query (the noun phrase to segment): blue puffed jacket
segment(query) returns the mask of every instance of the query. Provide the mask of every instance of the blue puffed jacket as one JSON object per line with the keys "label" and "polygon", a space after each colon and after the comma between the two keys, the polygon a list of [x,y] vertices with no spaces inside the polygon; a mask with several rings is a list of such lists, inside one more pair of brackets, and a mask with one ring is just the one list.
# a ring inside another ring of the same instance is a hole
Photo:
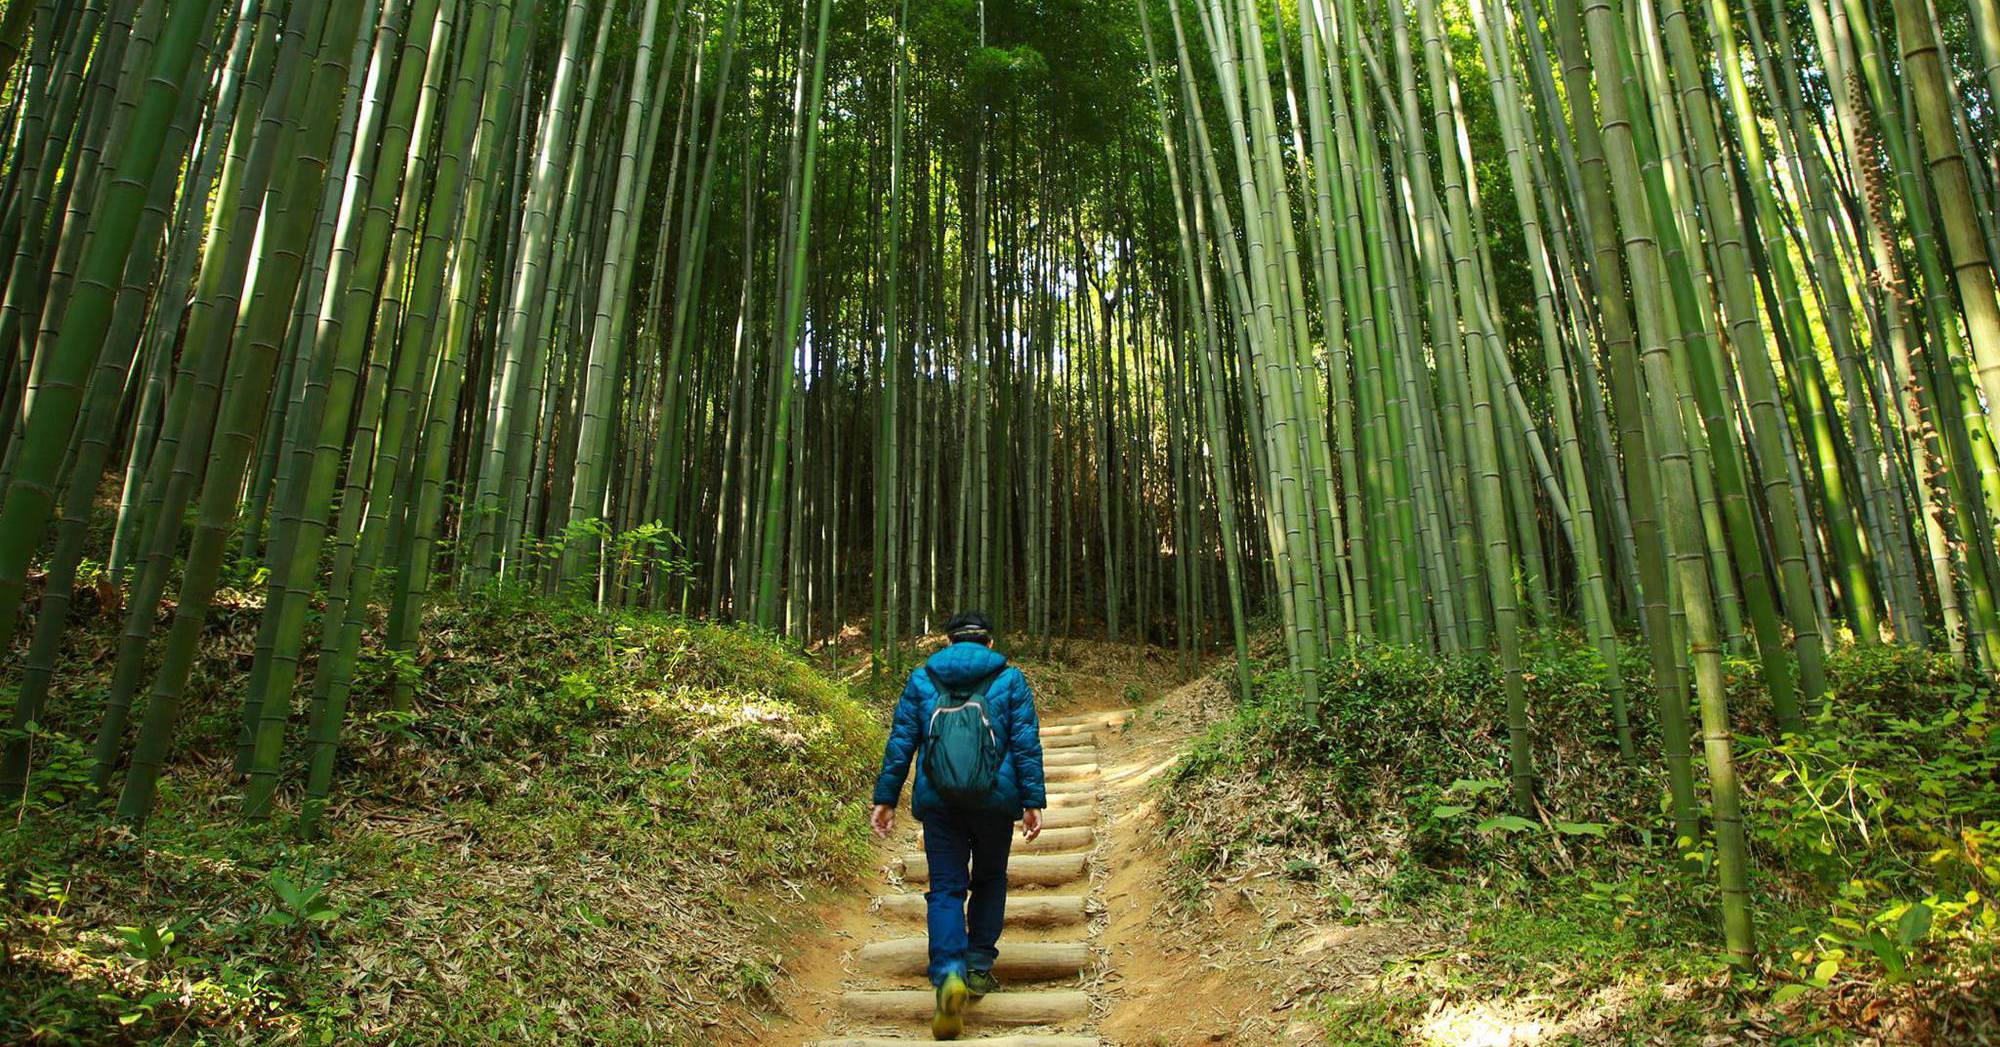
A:
{"label": "blue puffed jacket", "polygon": [[[1006,664],[1005,656],[979,643],[955,643],[935,653],[924,667],[913,672],[900,697],[873,794],[873,803],[895,806],[913,761],[918,769],[912,792],[912,810],[919,821],[950,809],[926,780],[919,757],[928,723],[941,696],[929,675],[933,671],[951,687],[968,689]],[[1031,690],[1021,670],[1009,666],[991,683],[986,696],[989,717],[1005,754],[985,812],[1018,820],[1026,808],[1045,808],[1046,801],[1039,727]]]}

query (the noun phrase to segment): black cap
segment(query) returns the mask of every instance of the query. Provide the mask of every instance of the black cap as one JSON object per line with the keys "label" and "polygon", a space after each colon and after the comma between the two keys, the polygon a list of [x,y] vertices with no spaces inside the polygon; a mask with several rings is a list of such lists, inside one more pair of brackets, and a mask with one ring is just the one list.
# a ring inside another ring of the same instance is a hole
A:
{"label": "black cap", "polygon": [[967,610],[954,614],[948,621],[944,630],[948,638],[953,642],[991,643],[993,626],[989,617],[981,611]]}

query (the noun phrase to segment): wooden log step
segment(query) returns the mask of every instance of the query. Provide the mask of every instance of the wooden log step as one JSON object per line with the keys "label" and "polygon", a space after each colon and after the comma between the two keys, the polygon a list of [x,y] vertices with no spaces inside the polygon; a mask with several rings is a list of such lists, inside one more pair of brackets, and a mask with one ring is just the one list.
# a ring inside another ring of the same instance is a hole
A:
{"label": "wooden log step", "polygon": [[1045,743],[1052,738],[1080,738],[1094,742],[1097,731],[1101,729],[1099,725],[1081,724],[1071,724],[1067,725],[1044,725],[1039,728],[1039,732]]}
{"label": "wooden log step", "polygon": [[1119,726],[1133,718],[1137,710],[1129,709],[1117,709],[1060,716],[1048,721],[1043,729],[1080,726],[1084,727]]}
{"label": "wooden log step", "polygon": [[1097,817],[1094,807],[1086,802],[1077,804],[1059,804],[1043,811],[1043,824],[1045,832],[1055,829],[1095,825]]}
{"label": "wooden log step", "polygon": [[[1102,1047],[1102,1041],[1092,1036],[1034,1035],[1006,1035],[995,1037],[981,1037],[957,1042],[980,1047]],[[846,1037],[816,1041],[811,1047],[909,1047],[935,1042],[928,1039],[919,1040],[877,1037]]]}
{"label": "wooden log step", "polygon": [[1043,755],[1043,764],[1045,768],[1086,764],[1093,764],[1097,762],[1097,754],[1094,744],[1089,746],[1079,746],[1064,748],[1053,751],[1045,751]]}
{"label": "wooden log step", "polygon": [[1072,732],[1053,734],[1045,729],[1042,733],[1041,742],[1045,751],[1050,749],[1094,747],[1097,741],[1093,732]]}
{"label": "wooden log step", "polygon": [[1095,783],[1051,783],[1045,790],[1045,799],[1051,808],[1080,807],[1094,805],[1098,790]]}
{"label": "wooden log step", "polygon": [[1013,845],[1013,853],[1045,853],[1070,850],[1087,850],[1094,844],[1094,831],[1090,826],[1058,827],[1048,826],[1045,820],[1044,829],[1034,841],[1030,842],[1017,838]]}
{"label": "wooden log step", "polygon": [[[1069,895],[1017,895],[1007,900],[1005,926],[1009,928],[1062,926],[1083,923],[1087,917],[1084,897]],[[885,917],[902,919],[923,920],[927,914],[927,902],[920,893],[903,893],[882,896],[877,899],[877,911]]]}
{"label": "wooden log step", "polygon": [[[1062,855],[1024,855],[1010,859],[1008,867],[1008,884],[1014,887],[1037,886],[1058,886],[1084,879],[1087,874],[1086,856],[1082,854]],[[929,882],[929,872],[926,858],[922,855],[910,855],[903,858],[903,879],[912,882]]]}
{"label": "wooden log step", "polygon": [[[1001,981],[1037,981],[1075,977],[1089,962],[1089,948],[1084,942],[1017,942],[1003,944],[993,972]],[[925,974],[928,963],[928,939],[924,937],[907,937],[870,943],[860,948],[857,959],[864,969],[880,974],[908,976]]]}
{"label": "wooden log step", "polygon": [[1099,767],[1095,762],[1086,764],[1075,764],[1063,766],[1044,766],[1044,782],[1074,781],[1094,778],[1098,775]]}
{"label": "wooden log step", "polygon": [[[1078,990],[1040,990],[1019,992],[1006,991],[988,996],[968,1007],[965,1012],[968,1025],[974,1027],[993,1024],[1031,1025],[1055,1024],[1088,1016],[1090,1005],[1088,993]],[[934,990],[856,990],[843,993],[840,1008],[849,1015],[881,1021],[904,1022],[927,1022],[933,1013],[935,1002]]]}
{"label": "wooden log step", "polygon": [[1045,794],[1050,796],[1059,795],[1075,797],[1094,798],[1100,785],[1096,778],[1083,779],[1073,778],[1045,781]]}

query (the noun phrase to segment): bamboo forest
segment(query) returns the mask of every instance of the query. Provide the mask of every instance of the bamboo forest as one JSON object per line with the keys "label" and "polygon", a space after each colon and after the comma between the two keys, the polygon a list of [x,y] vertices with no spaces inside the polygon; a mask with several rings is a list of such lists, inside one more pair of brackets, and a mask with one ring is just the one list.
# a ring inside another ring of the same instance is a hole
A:
{"label": "bamboo forest", "polygon": [[[993,1045],[2000,1042],[2000,2],[1963,0],[0,0],[0,1041],[30,1043],[477,1043],[900,1044],[933,1009],[910,905],[876,892],[923,879],[913,840],[869,842],[864,799],[900,694],[956,612],[979,608],[1035,693],[1050,781],[1089,780],[1082,816],[1016,842],[999,993],[966,1013]],[[1091,847],[1070,881],[1035,872],[1054,839]],[[1075,905],[1076,943],[1032,933]]]}

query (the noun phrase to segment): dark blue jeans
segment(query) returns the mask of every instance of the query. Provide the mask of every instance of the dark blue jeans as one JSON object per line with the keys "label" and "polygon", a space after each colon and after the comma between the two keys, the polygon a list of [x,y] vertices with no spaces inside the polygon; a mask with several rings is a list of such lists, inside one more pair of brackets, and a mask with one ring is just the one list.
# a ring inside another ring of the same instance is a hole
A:
{"label": "dark blue jeans", "polygon": [[1012,820],[1004,816],[948,811],[934,814],[922,820],[930,886],[926,894],[929,947],[928,973],[933,984],[941,984],[949,973],[965,974],[967,970],[990,970],[997,956],[996,946],[1004,920],[1008,861],[1013,831]]}

